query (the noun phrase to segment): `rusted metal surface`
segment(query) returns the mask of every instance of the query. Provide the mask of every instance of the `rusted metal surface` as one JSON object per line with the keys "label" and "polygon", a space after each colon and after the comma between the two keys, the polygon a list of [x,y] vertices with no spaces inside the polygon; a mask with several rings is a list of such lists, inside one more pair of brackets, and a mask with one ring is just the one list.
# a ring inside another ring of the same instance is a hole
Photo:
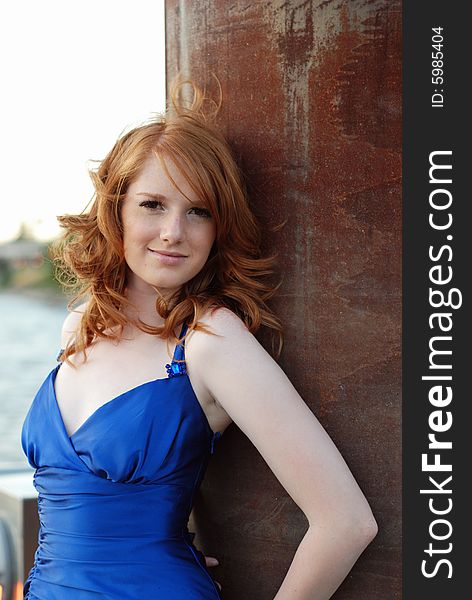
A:
{"label": "rusted metal surface", "polygon": [[[224,102],[219,121],[247,175],[254,209],[266,231],[266,249],[278,249],[284,284],[274,308],[285,324],[286,343],[280,364],[338,446],[372,506],[381,530],[334,597],[340,600],[393,600],[401,598],[401,271],[401,4],[394,0],[232,2],[203,0],[196,2],[166,0],[168,82],[179,68],[202,83],[211,83],[210,71],[215,71],[223,85]],[[251,444],[233,425],[226,431],[209,468],[195,511],[196,543],[221,560],[214,577],[222,583],[224,600],[247,598],[265,600],[275,595],[307,526],[306,520]],[[280,233],[269,233],[271,227],[288,217],[288,223]]]}

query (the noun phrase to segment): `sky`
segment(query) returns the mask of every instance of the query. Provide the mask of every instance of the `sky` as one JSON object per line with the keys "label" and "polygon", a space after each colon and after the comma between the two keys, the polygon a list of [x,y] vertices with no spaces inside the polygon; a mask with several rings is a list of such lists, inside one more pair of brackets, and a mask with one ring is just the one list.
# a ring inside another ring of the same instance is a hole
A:
{"label": "sky", "polygon": [[140,123],[165,108],[165,49],[164,0],[40,0],[18,0],[0,4],[0,72],[2,91],[0,95],[0,165],[1,185],[0,208],[0,242],[17,237],[21,223],[25,222],[37,239],[50,239],[61,232],[55,215],[82,212],[94,192],[87,170],[105,156],[122,132]]}

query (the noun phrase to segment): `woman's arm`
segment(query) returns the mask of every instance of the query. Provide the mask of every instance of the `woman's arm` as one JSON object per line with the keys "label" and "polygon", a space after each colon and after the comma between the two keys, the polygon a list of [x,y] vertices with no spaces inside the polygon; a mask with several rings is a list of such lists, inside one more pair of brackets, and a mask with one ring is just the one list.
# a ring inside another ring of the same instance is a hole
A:
{"label": "woman's arm", "polygon": [[191,358],[191,368],[197,370],[209,392],[256,447],[280,482],[308,518],[309,527],[297,550],[284,580],[276,596],[275,600],[327,600],[340,585],[361,553],[377,533],[377,525],[366,499],[341,455],[329,436],[295,389],[283,371],[247,329],[242,321],[228,309],[220,309],[202,319],[220,337],[210,336],[200,332],[189,334],[187,356]]}

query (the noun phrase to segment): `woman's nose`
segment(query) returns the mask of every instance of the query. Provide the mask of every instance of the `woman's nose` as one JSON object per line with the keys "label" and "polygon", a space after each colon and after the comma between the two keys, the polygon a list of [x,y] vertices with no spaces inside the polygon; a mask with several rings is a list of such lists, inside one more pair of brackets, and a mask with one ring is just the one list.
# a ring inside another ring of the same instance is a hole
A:
{"label": "woman's nose", "polygon": [[160,236],[162,240],[166,240],[170,243],[174,243],[180,241],[184,234],[184,227],[180,215],[174,213],[174,214],[168,213],[161,222],[161,227]]}

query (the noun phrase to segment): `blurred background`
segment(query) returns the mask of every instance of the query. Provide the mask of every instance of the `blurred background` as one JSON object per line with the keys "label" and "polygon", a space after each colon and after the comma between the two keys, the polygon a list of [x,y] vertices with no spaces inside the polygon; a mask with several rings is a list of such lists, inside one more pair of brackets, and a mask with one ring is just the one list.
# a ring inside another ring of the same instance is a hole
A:
{"label": "blurred background", "polygon": [[165,33],[163,0],[135,0],[131,11],[127,0],[84,0],[64,3],[59,0],[24,0],[0,5],[0,69],[3,93],[0,97],[0,169],[2,182],[0,230],[0,471],[27,464],[21,448],[20,437],[22,423],[39,385],[56,363],[61,325],[66,313],[67,299],[53,278],[53,270],[48,255],[48,243],[61,233],[55,216],[66,213],[79,213],[88,205],[94,191],[87,171],[104,157],[120,134],[165,108]]}

